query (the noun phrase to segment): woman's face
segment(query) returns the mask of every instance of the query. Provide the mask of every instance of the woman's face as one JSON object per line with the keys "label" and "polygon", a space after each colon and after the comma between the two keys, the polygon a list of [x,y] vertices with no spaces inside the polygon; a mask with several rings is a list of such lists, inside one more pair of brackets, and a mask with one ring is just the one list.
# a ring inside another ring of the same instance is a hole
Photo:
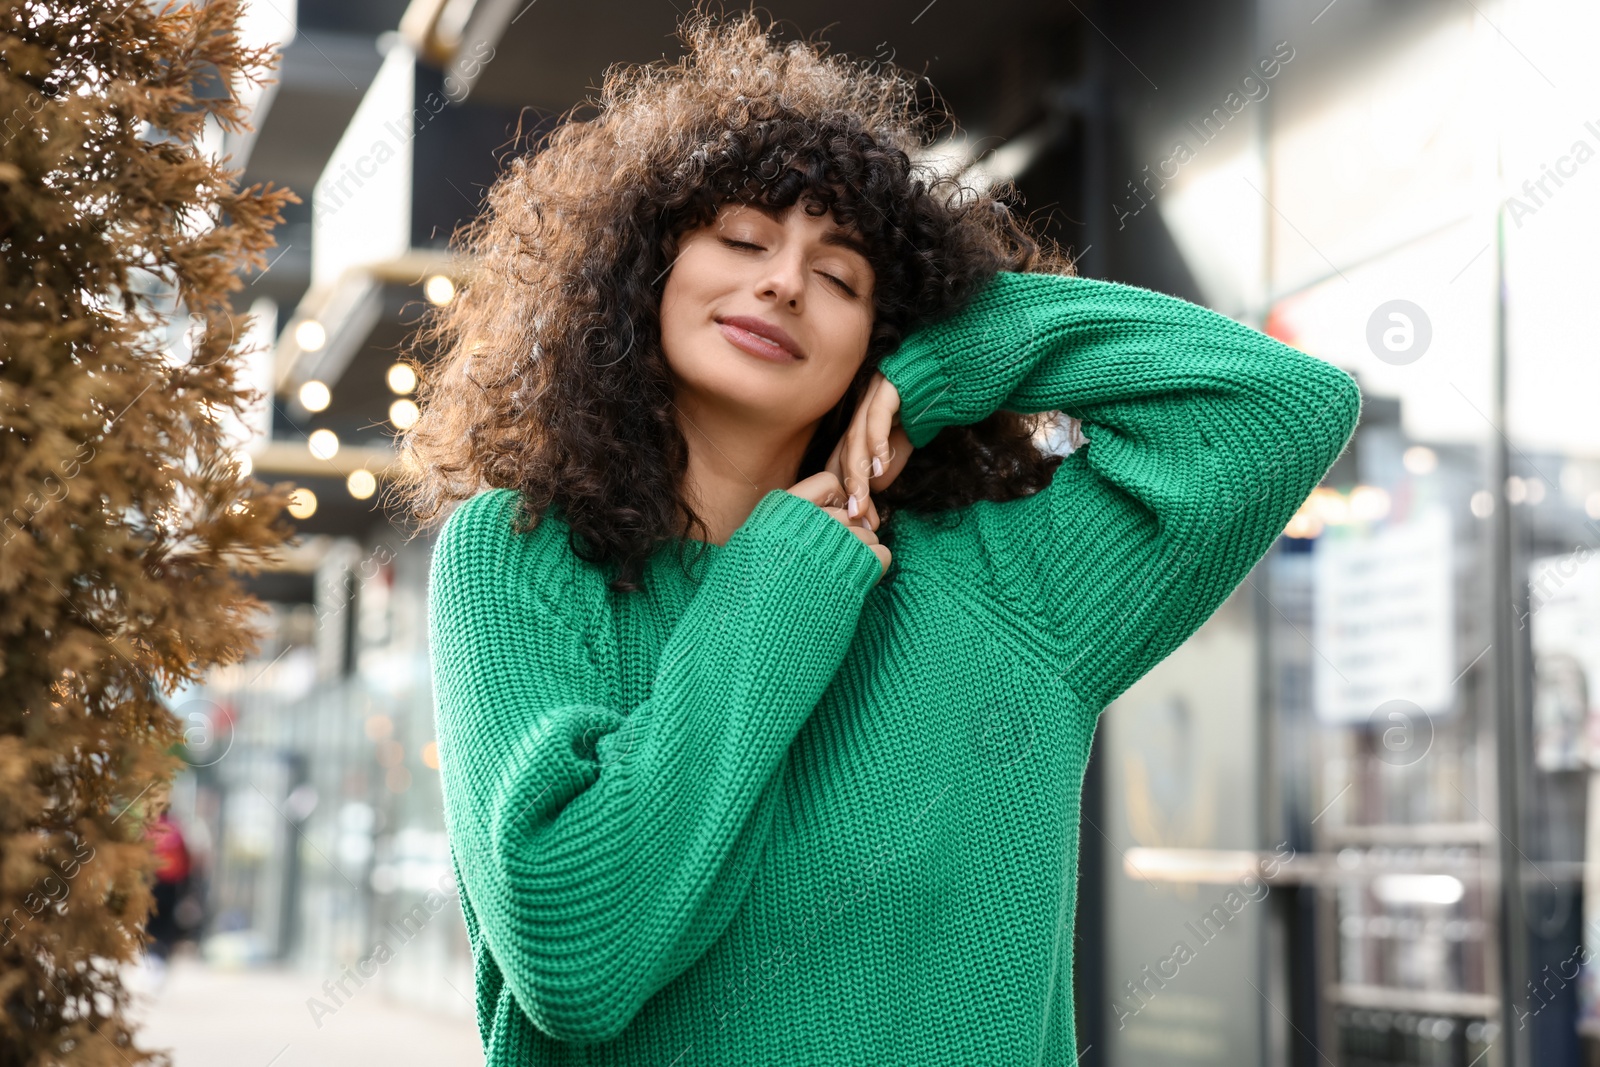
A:
{"label": "woman's face", "polygon": [[[817,421],[840,400],[864,360],[874,319],[874,273],[855,232],[842,230],[829,214],[807,215],[801,201],[773,215],[757,205],[726,203],[711,223],[683,235],[662,296],[660,318],[663,349],[676,381],[679,405],[702,411],[711,408],[763,426],[800,428]],[[787,337],[782,345],[761,340],[761,328],[770,326]]]}

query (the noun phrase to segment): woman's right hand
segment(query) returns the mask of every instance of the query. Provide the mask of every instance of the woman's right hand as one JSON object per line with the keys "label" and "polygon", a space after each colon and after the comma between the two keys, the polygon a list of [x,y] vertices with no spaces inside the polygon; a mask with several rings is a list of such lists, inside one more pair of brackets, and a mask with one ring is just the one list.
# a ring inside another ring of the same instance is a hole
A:
{"label": "woman's right hand", "polygon": [[891,561],[891,551],[879,542],[877,535],[869,525],[865,514],[852,521],[845,509],[847,494],[843,485],[833,472],[825,470],[799,481],[787,491],[812,502],[842,524],[876,554],[881,564],[879,579],[886,573]]}

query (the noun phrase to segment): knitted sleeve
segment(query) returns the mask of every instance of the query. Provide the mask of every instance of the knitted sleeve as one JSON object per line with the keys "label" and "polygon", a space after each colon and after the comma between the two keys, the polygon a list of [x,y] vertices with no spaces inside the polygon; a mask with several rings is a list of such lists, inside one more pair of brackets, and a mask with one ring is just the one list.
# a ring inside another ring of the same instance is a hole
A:
{"label": "knitted sleeve", "polygon": [[914,447],[926,444],[944,426],[977,422],[998,409],[1029,413],[1058,409],[1079,421],[1087,444],[1066,457],[1049,487],[1021,500],[973,504],[974,529],[1003,596],[1033,611],[1056,640],[1062,676],[1088,706],[1101,709],[1196,630],[1245,577],[1340,454],[1359,420],[1360,395],[1353,378],[1335,367],[1212,310],[1172,296],[1121,283],[1055,274],[1002,272],[960,313],[915,331],[878,367],[901,395],[901,421]]}
{"label": "knitted sleeve", "polygon": [[555,1040],[589,1044],[616,1038],[649,997],[701,956],[729,924],[752,878],[781,794],[778,770],[792,741],[843,659],[880,566],[870,549],[818,506],[785,491],[772,490],[712,559],[657,661],[648,698],[629,710],[612,703],[613,667],[594,663],[583,636],[538,589],[565,538],[514,534],[509,528],[514,493],[497,489],[472,498],[451,516],[436,546],[429,578],[429,628],[446,823],[466,905],[516,1001],[534,1025]]}

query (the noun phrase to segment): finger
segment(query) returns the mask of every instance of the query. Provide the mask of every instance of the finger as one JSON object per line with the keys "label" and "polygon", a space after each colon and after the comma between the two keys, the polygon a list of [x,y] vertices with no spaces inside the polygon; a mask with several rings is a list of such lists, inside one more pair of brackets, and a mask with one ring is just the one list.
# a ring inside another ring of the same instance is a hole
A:
{"label": "finger", "polygon": [[829,471],[820,471],[797,483],[788,490],[791,494],[802,497],[821,507],[842,507],[846,502],[844,490],[837,476]]}
{"label": "finger", "polygon": [[873,490],[880,491],[893,482],[905,468],[914,450],[905,431],[898,425],[889,430],[887,447],[888,459],[884,467],[883,474],[873,479],[870,484]]}
{"label": "finger", "polygon": [[871,470],[871,477],[880,477],[887,468],[891,457],[889,438],[900,404],[899,395],[893,384],[879,374],[875,379],[876,388],[872,395],[872,402],[867,406],[864,423],[865,445],[870,466],[873,459],[879,461]]}
{"label": "finger", "polygon": [[845,476],[843,480],[847,494],[856,496],[859,509],[857,515],[864,513],[867,498],[870,494],[869,478],[871,473],[866,434],[867,420],[878,385],[878,379],[874,375],[841,440],[843,447],[842,460]]}
{"label": "finger", "polygon": [[876,550],[882,546],[878,538],[869,531],[859,527],[853,527],[852,531],[859,540],[868,547]]}
{"label": "finger", "polygon": [[892,555],[887,547],[880,545],[871,545],[870,548],[878,558],[880,563],[880,568],[879,581],[883,578],[890,566],[892,559]]}
{"label": "finger", "polygon": [[843,508],[826,508],[825,511],[848,529],[854,535],[868,545],[879,544],[879,539],[875,532],[858,521],[849,519]]}
{"label": "finger", "polygon": [[844,434],[838,439],[823,466],[824,470],[832,472],[836,477],[842,475],[842,468],[840,464],[840,458],[843,448]]}

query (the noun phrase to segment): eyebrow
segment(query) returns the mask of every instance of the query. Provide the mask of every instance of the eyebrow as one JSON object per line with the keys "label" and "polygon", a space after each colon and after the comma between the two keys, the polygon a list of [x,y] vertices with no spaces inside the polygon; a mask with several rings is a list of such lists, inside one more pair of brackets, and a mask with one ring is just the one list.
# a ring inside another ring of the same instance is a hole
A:
{"label": "eyebrow", "polygon": [[826,231],[820,239],[823,244],[842,247],[854,251],[870,264],[871,260],[870,250],[863,242],[844,231],[835,229]]}
{"label": "eyebrow", "polygon": [[[866,244],[843,229],[834,228],[825,231],[820,240],[822,244],[840,247],[856,252],[870,265],[872,261],[870,250]],[[775,208],[761,203],[749,203],[745,205],[760,212],[776,222],[786,209]]]}

